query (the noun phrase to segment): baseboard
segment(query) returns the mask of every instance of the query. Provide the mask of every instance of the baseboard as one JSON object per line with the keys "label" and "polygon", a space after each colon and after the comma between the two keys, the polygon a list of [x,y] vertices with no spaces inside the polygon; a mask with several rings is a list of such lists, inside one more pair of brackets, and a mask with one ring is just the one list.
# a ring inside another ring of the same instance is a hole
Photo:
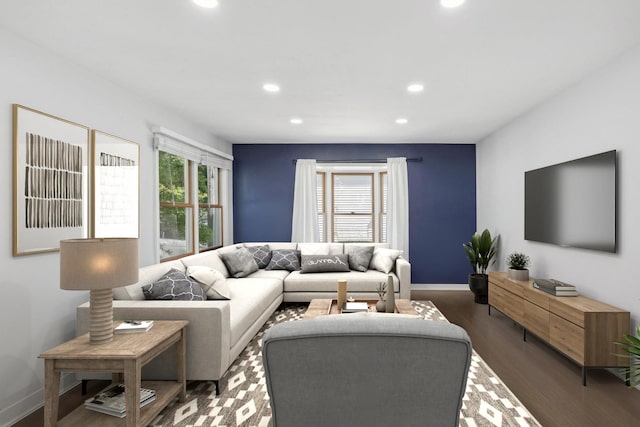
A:
{"label": "baseboard", "polygon": [[451,291],[468,291],[469,289],[467,283],[461,284],[427,284],[411,283],[411,290],[423,290],[444,291],[442,290]]}
{"label": "baseboard", "polygon": [[[9,427],[44,406],[44,388],[40,388],[22,399],[6,408],[0,410],[0,427]],[[61,376],[61,386],[60,395],[64,394],[79,383],[74,373],[63,373]]]}

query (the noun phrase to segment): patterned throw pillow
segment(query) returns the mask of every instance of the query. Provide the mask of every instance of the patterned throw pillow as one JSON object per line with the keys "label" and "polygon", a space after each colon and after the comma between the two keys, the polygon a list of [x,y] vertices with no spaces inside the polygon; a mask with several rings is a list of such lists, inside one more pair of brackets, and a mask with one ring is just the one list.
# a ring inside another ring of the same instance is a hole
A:
{"label": "patterned throw pillow", "polygon": [[380,271],[384,273],[388,273],[392,270],[396,260],[402,253],[404,251],[384,248],[376,248],[373,253],[372,258],[370,262],[370,268]]}
{"label": "patterned throw pillow", "polygon": [[222,273],[210,267],[204,266],[189,266],[187,269],[187,275],[192,279],[198,282],[202,287],[207,299],[216,300],[228,300],[231,296],[230,287]]}
{"label": "patterned throw pillow", "polygon": [[339,255],[301,255],[302,262],[301,263],[301,273],[311,273],[334,272],[350,272],[348,258],[350,257],[346,254],[341,254]]}
{"label": "patterned throw pillow", "polygon": [[368,270],[369,266],[374,250],[374,246],[352,246],[347,249],[349,265],[350,269],[362,272],[366,272]]}
{"label": "patterned throw pillow", "polygon": [[146,300],[205,300],[206,298],[203,289],[199,283],[191,279],[183,272],[177,269],[173,268],[160,278],[151,284],[142,286],[142,290]]}
{"label": "patterned throw pillow", "polygon": [[258,270],[258,266],[252,254],[245,247],[241,247],[231,252],[219,254],[220,258],[222,259],[230,274],[232,276],[236,278],[243,278]]}
{"label": "patterned throw pillow", "polygon": [[272,255],[269,245],[261,245],[259,246],[246,246],[246,249],[251,253],[259,268],[262,269],[266,268],[269,263],[271,259]]}
{"label": "patterned throw pillow", "polygon": [[266,269],[267,270],[283,270],[294,271],[300,269],[300,251],[287,249],[280,250],[272,250],[272,257]]}

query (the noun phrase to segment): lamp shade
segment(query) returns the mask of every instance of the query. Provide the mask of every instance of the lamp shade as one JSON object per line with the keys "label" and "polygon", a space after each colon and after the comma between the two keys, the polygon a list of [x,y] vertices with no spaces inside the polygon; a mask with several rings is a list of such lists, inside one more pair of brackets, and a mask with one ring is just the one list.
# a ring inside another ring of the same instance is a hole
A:
{"label": "lamp shade", "polygon": [[60,288],[67,290],[98,290],[115,288],[138,282],[138,239],[132,238],[105,238],[103,239],[76,239],[64,240],[60,242]]}

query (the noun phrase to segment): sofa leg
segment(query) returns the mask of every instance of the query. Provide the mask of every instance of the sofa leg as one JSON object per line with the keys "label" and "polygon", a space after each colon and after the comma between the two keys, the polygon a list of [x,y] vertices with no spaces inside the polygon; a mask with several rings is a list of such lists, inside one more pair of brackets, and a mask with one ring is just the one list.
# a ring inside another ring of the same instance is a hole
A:
{"label": "sofa leg", "polygon": [[220,387],[219,380],[213,380],[214,386],[215,384],[216,392],[216,396],[219,396],[220,394]]}

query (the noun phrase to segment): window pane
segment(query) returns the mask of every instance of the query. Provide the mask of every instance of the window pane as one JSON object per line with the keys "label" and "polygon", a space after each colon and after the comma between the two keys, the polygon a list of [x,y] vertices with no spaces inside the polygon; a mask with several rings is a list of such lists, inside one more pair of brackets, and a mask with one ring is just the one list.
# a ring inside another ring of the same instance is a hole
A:
{"label": "window pane", "polygon": [[373,230],[372,217],[367,215],[335,215],[333,221],[334,234],[333,239],[336,242],[373,242]]}
{"label": "window pane", "polygon": [[215,208],[201,207],[198,212],[199,220],[199,246],[200,250],[217,247],[222,245],[222,208]]}
{"label": "window pane", "polygon": [[318,220],[319,232],[320,242],[322,243],[326,241],[325,236],[325,214],[320,213],[319,215],[318,213]]}
{"label": "window pane", "polygon": [[179,256],[188,253],[192,252],[190,219],[192,210],[190,208],[172,207],[160,206],[160,257],[161,259]]}
{"label": "window pane", "polygon": [[333,199],[333,205],[334,213],[360,213],[371,214],[373,211],[373,174],[361,175],[344,175],[334,174]]}
{"label": "window pane", "polygon": [[160,151],[159,154],[159,190],[160,202],[171,203],[185,203],[187,200],[187,194],[185,191],[185,183],[188,182],[187,177],[187,173],[188,169],[186,160],[178,156]]}
{"label": "window pane", "polygon": [[214,205],[219,203],[218,192],[218,168],[212,167],[205,165],[198,165],[198,203]]}
{"label": "window pane", "polygon": [[381,228],[382,228],[380,241],[386,243],[387,241],[387,214],[385,213],[381,215]]}

